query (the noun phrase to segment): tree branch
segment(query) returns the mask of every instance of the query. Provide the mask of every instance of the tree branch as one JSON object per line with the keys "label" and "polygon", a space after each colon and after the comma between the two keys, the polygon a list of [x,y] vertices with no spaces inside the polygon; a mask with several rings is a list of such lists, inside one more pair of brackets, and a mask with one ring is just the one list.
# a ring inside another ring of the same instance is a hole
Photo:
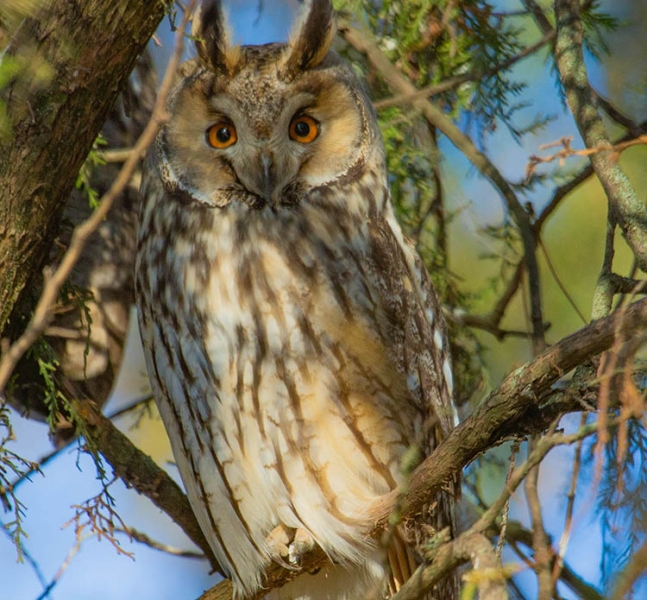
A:
{"label": "tree branch", "polygon": [[[76,176],[116,97],[133,68],[135,62],[165,13],[170,0],[94,0],[86,2],[45,2],[34,17],[23,19],[8,36],[11,41],[3,53],[5,57],[12,56],[21,61],[21,71],[1,93],[12,135],[0,138],[0,296],[0,336],[6,336],[5,327],[16,302],[25,285],[44,263],[57,230],[62,208],[74,184]],[[43,84],[43,71],[48,71],[50,84]]]}
{"label": "tree branch", "polygon": [[[557,66],[569,106],[581,135],[587,147],[591,148],[611,145],[602,120],[597,110],[597,104],[589,83],[583,55],[583,27],[580,15],[580,0],[555,0],[555,11],[557,22],[557,34],[555,52]],[[647,206],[638,199],[634,189],[619,165],[617,157],[614,152],[597,152],[590,157],[591,163],[607,197],[616,222],[620,227],[636,259],[638,266],[643,270],[647,270]]]}

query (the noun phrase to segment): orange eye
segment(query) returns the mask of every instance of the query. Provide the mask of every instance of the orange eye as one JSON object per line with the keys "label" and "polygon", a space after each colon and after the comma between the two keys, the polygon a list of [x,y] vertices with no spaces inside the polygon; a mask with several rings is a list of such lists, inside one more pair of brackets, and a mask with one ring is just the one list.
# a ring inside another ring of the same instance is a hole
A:
{"label": "orange eye", "polygon": [[220,122],[210,127],[207,131],[207,140],[210,146],[219,149],[224,149],[229,147],[236,143],[237,139],[237,135],[235,127],[231,124]]}
{"label": "orange eye", "polygon": [[301,143],[310,143],[318,136],[319,130],[318,123],[312,118],[305,115],[294,117],[290,124],[289,131],[290,138]]}

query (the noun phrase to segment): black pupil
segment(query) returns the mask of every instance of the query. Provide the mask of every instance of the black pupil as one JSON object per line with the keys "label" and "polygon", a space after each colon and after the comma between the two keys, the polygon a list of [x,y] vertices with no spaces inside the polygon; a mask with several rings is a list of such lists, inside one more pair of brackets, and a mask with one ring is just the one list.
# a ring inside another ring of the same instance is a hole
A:
{"label": "black pupil", "polygon": [[224,126],[217,130],[216,136],[217,140],[222,143],[226,143],[231,140],[232,135],[230,130],[228,126]]}
{"label": "black pupil", "polygon": [[310,132],[310,127],[307,122],[303,121],[298,121],[295,125],[294,130],[295,134],[299,137],[307,137]]}

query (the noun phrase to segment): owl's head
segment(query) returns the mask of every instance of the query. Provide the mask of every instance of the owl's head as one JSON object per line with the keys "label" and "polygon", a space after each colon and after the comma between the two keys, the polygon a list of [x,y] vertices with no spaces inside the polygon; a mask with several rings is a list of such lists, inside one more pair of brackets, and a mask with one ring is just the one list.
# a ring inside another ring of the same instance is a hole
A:
{"label": "owl's head", "polygon": [[184,201],[219,206],[240,202],[257,207],[293,204],[313,189],[360,176],[369,163],[382,162],[382,148],[374,112],[362,85],[347,64],[329,49],[336,31],[331,0],[308,0],[287,44],[271,44],[259,46],[233,46],[219,0],[206,0],[194,27],[198,57],[181,68],[180,79],[169,101],[170,118],[161,131],[154,151],[160,174],[167,191],[180,195]]}

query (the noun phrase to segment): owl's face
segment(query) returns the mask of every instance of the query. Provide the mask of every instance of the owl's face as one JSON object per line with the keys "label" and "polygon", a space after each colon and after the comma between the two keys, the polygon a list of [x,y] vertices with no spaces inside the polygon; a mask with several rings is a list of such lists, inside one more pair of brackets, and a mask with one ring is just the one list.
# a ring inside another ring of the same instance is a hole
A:
{"label": "owl's face", "polygon": [[203,10],[198,59],[184,65],[179,83],[170,101],[171,118],[160,134],[157,151],[161,153],[162,179],[177,191],[185,192],[197,202],[223,207],[233,201],[241,201],[256,207],[293,204],[311,189],[355,173],[366,163],[369,153],[381,152],[375,119],[370,102],[353,72],[336,54],[328,50],[335,26],[318,24],[319,37],[303,40],[298,36],[311,35],[305,23],[291,43],[233,48],[228,46],[221,13],[211,11],[208,4]]}

